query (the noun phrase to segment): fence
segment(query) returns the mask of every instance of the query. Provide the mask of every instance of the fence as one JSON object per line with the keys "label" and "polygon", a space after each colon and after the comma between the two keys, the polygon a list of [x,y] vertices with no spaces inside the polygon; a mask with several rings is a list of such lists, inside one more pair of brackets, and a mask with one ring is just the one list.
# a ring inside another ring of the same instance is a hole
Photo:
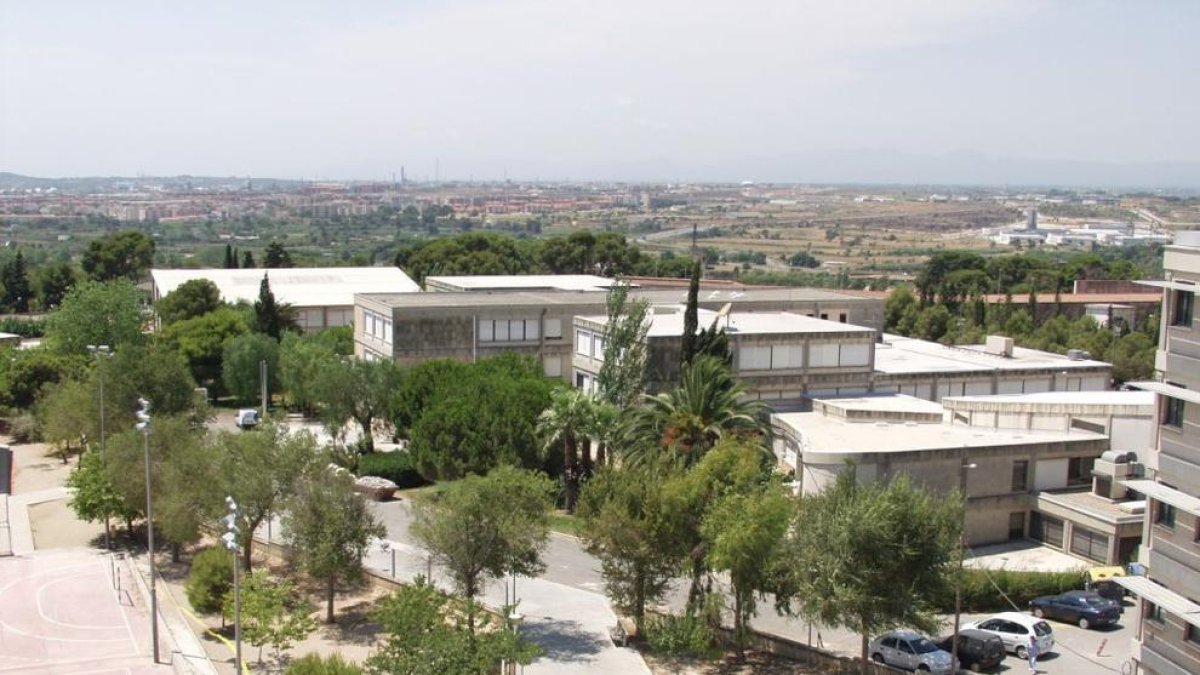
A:
{"label": "fence", "polygon": [[[818,668],[823,672],[832,675],[860,675],[862,666],[860,659],[839,656],[810,645],[769,634],[751,630],[749,647],[754,650],[773,654]],[[896,670],[884,665],[868,661],[866,672],[870,675],[895,675]],[[723,642],[732,643],[734,630],[723,627],[714,631]]]}

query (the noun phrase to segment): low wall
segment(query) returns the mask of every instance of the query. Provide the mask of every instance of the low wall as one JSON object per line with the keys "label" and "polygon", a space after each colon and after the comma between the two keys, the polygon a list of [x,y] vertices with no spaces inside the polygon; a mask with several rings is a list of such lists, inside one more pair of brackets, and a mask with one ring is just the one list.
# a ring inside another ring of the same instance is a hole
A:
{"label": "low wall", "polygon": [[[751,630],[750,649],[773,654],[818,668],[823,672],[833,675],[860,675],[862,664],[859,659],[839,656],[813,646],[781,637]],[[870,675],[894,675],[898,671],[885,665],[868,662],[866,672]],[[728,643],[732,643],[734,630],[722,627],[716,631],[718,637]]]}

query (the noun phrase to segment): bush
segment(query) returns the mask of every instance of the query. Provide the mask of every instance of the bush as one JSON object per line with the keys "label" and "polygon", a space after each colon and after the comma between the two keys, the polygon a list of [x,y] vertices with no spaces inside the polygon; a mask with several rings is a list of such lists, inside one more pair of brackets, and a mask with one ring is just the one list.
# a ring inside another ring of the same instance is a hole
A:
{"label": "bush", "polygon": [[417,487],[427,484],[423,477],[417,472],[413,459],[408,452],[401,451],[365,454],[358,459],[357,476],[375,476],[391,480],[401,489]]}
{"label": "bush", "polygon": [[292,662],[285,671],[285,675],[362,675],[363,671],[359,665],[345,661],[339,653],[334,653],[325,658],[318,654],[309,654]]}
{"label": "bush", "polygon": [[[962,609],[966,612],[984,612],[1013,610],[1010,601],[1016,605],[1018,611],[1025,611],[1030,600],[1040,596],[1051,595],[1082,588],[1083,580],[1081,572],[1033,572],[1025,571],[968,569],[964,571],[962,591]],[[940,598],[938,604],[940,610],[948,613],[954,611],[954,585],[950,584],[946,597]]]}
{"label": "bush", "polygon": [[0,320],[0,332],[9,333],[21,336],[23,338],[30,338],[43,337],[45,333],[45,321],[40,319],[25,319],[13,317],[6,317]]}
{"label": "bush", "polygon": [[14,443],[20,444],[37,442],[42,441],[41,428],[34,416],[29,414],[21,414],[11,419],[9,427],[9,431]]}
{"label": "bush", "polygon": [[715,636],[702,616],[690,616],[664,615],[660,616],[647,616],[643,632],[650,650],[655,653],[669,655],[708,656],[715,646]]}
{"label": "bush", "polygon": [[194,558],[185,588],[187,598],[195,610],[201,613],[209,614],[221,611],[224,598],[231,588],[233,583],[232,570],[233,559],[230,552],[220,546],[203,550]]}

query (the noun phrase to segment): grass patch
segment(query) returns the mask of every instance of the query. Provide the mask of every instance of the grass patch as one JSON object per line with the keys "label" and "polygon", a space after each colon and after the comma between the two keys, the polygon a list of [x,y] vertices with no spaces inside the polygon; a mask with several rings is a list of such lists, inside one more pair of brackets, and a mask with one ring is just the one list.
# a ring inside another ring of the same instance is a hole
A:
{"label": "grass patch", "polygon": [[559,511],[557,511],[550,516],[550,529],[557,532],[574,536],[582,536],[583,521],[575,516]]}

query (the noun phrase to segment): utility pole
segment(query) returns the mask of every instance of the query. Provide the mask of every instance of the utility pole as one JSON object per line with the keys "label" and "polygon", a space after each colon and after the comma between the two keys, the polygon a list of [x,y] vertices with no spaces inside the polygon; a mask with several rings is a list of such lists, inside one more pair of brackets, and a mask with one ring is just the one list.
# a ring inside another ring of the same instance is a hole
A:
{"label": "utility pole", "polygon": [[235,670],[238,675],[242,674],[242,646],[240,617],[239,548],[237,519],[239,514],[238,507],[232,496],[227,496],[225,500],[229,511],[225,518],[226,532],[222,537],[225,546],[231,553],[233,568],[234,600],[235,659]]}
{"label": "utility pole", "polygon": [[965,539],[966,513],[968,501],[967,494],[967,471],[978,466],[973,463],[968,463],[965,445],[960,449],[960,463],[959,490],[961,501],[960,533],[958,551],[958,567],[955,585],[955,605],[954,628],[952,643],[952,667],[958,669],[959,638],[962,603],[962,591],[965,551]]}
{"label": "utility pole", "polygon": [[267,379],[268,373],[268,369],[266,360],[260,360],[259,367],[260,373],[261,399],[261,417],[264,421],[267,415],[268,393],[268,383]]}
{"label": "utility pole", "polygon": [[[102,368],[98,374],[99,379],[100,415],[99,424],[102,466],[106,467],[106,417],[105,408],[104,373]],[[112,351],[108,345],[88,345],[87,348],[89,352],[98,357],[102,356],[106,358],[111,357]],[[111,538],[110,517],[106,512],[105,517],[105,551],[111,551]]]}

